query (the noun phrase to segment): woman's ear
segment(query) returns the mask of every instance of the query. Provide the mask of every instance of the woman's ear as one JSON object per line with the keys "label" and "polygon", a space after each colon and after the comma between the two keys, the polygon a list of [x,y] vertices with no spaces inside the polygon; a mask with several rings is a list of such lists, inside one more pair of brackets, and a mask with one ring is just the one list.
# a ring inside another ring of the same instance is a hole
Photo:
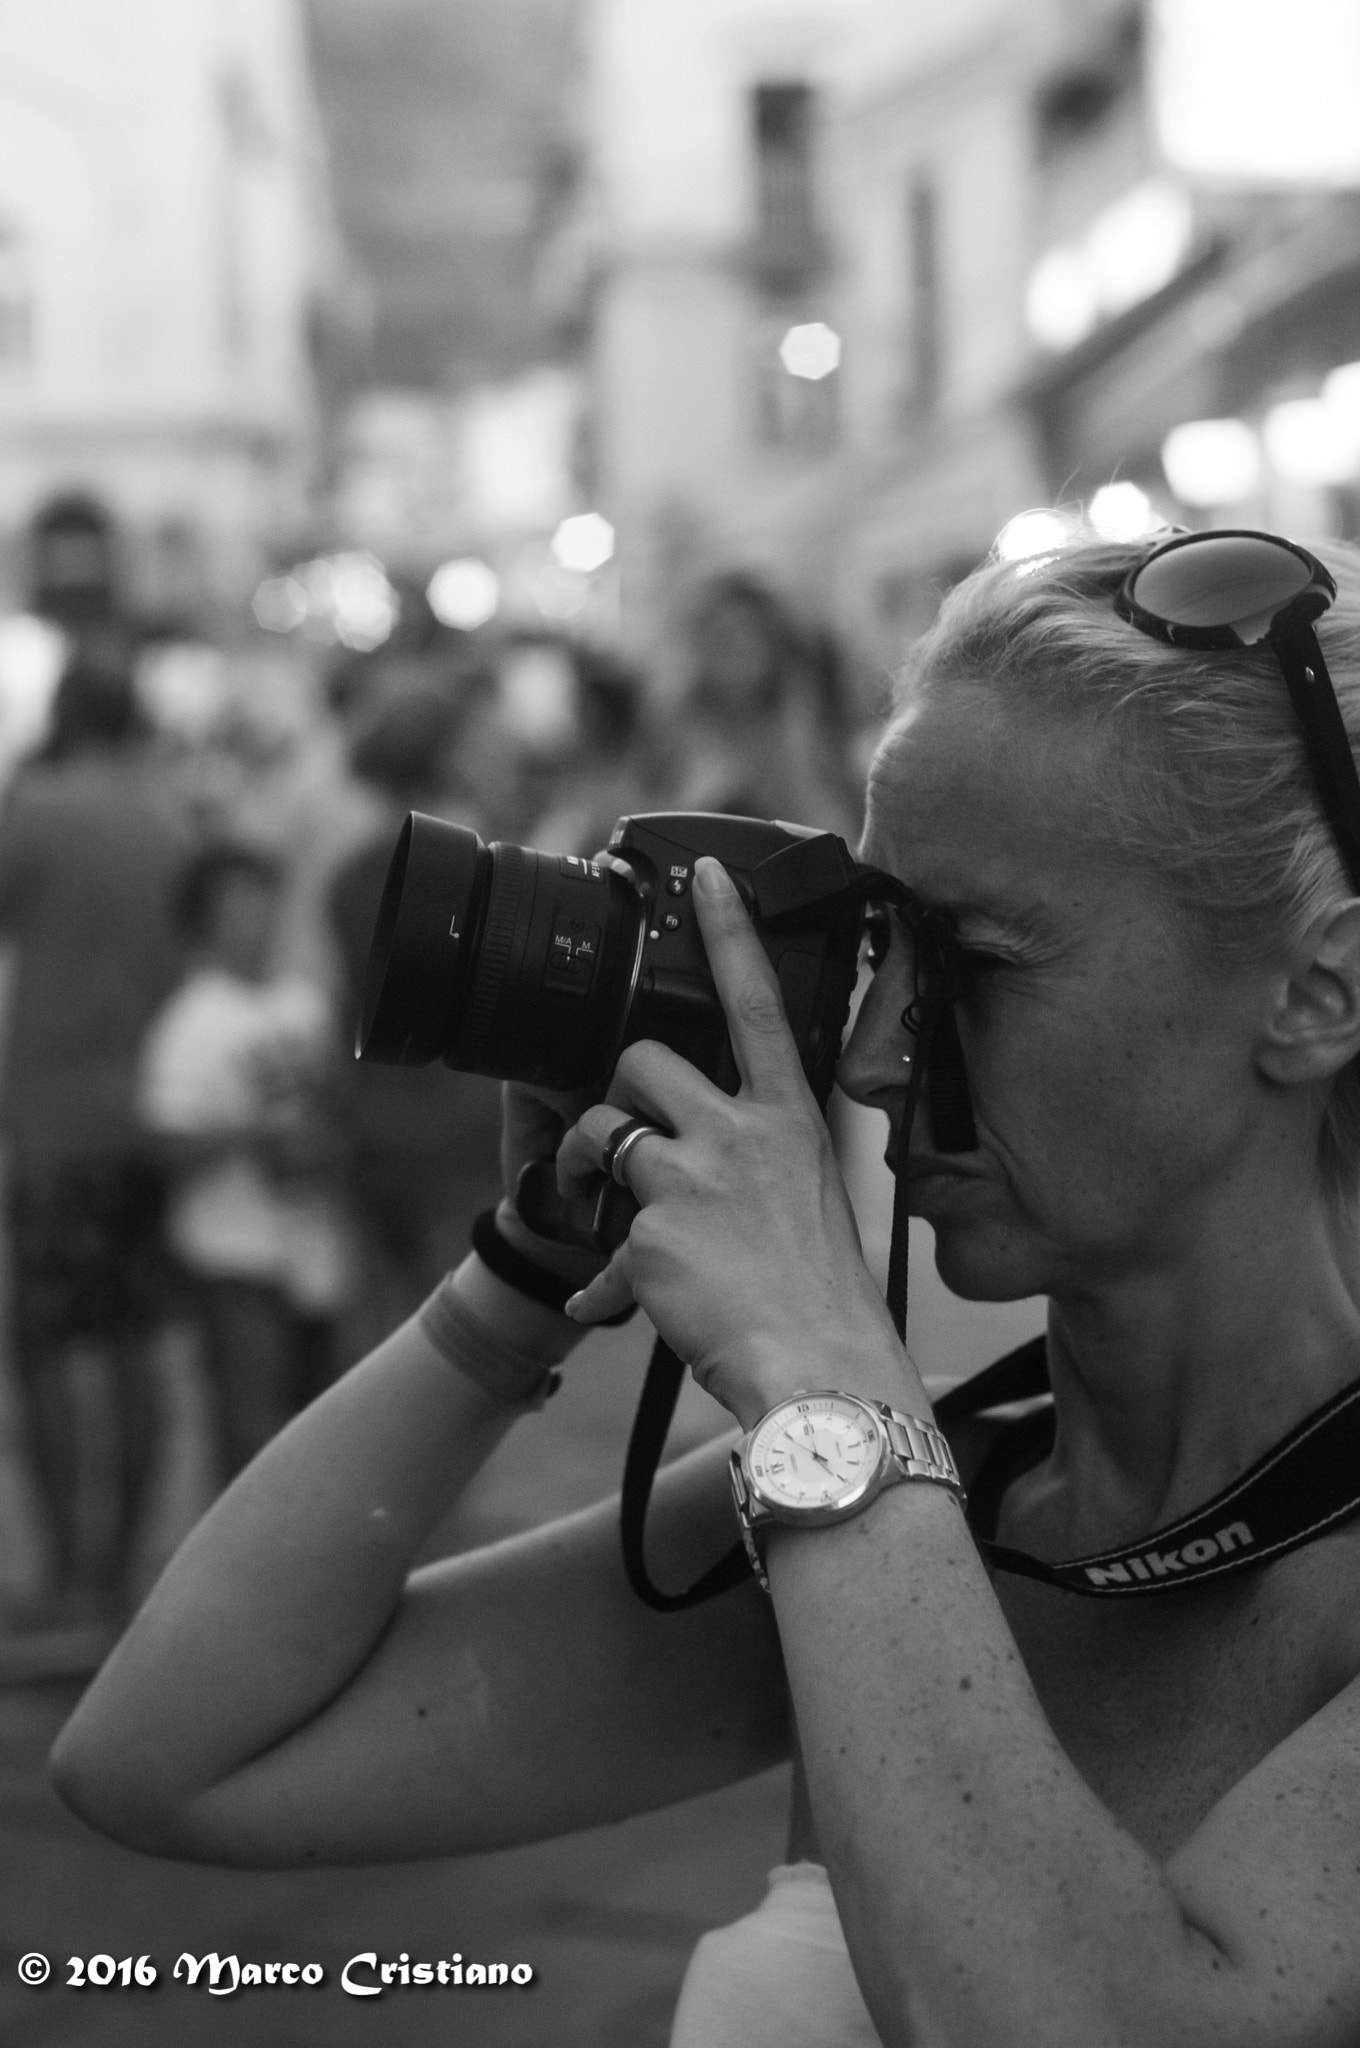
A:
{"label": "woman's ear", "polygon": [[1353,899],[1323,915],[1289,957],[1286,977],[1276,983],[1276,1002],[1257,1047],[1258,1066],[1270,1079],[1288,1087],[1331,1078],[1360,1053],[1360,900]]}

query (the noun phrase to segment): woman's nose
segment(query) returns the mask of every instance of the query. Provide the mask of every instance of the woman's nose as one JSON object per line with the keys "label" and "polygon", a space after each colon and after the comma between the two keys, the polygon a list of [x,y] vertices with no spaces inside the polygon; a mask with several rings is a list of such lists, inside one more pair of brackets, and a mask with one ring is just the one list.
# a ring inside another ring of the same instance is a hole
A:
{"label": "woman's nose", "polygon": [[914,1043],[901,1024],[901,1012],[909,997],[905,986],[897,987],[899,976],[891,974],[887,962],[866,988],[841,1054],[836,1079],[843,1092],[856,1101],[880,1108],[885,1107],[884,1094],[905,1088],[911,1070],[904,1062],[910,1057]]}

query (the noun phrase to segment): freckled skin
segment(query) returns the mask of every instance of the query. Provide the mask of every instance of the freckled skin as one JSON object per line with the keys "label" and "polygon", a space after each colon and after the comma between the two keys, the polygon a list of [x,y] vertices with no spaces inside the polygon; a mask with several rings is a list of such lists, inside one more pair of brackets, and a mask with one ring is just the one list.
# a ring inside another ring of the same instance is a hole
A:
{"label": "freckled skin", "polygon": [[[1177,1253],[1201,1208],[1221,1205],[1226,1180],[1257,1165],[1253,1111],[1266,1092],[1251,1065],[1249,1028],[1261,1002],[1268,966],[1229,980],[1204,968],[1185,945],[1158,884],[1092,843],[1090,799],[1066,746],[1008,723],[1002,743],[981,744],[968,701],[925,705],[880,765],[872,786],[863,857],[898,874],[928,899],[1000,901],[1033,911],[1015,955],[968,959],[957,1016],[981,1143],[982,1179],[967,1188],[933,1186],[920,1200],[936,1229],[940,1270],[947,1283],[970,1298],[1003,1299],[1080,1287]],[[908,997],[906,947],[897,942],[865,999],[837,1078],[845,1091],[900,1118],[904,1092],[900,1012]],[[914,1148],[929,1142],[928,1111],[913,1137]]]}

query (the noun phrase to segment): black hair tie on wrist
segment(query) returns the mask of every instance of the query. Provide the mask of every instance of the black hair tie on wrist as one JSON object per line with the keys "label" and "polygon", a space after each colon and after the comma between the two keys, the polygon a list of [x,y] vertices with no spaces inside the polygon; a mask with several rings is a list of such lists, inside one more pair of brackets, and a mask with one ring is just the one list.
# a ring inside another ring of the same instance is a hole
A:
{"label": "black hair tie on wrist", "polygon": [[[539,1265],[516,1248],[497,1230],[495,1209],[486,1209],[475,1218],[471,1235],[472,1247],[490,1271],[516,1291],[560,1313],[564,1312],[566,1301],[579,1290],[578,1285]],[[636,1313],[636,1302],[594,1327],[613,1327],[627,1322]]]}

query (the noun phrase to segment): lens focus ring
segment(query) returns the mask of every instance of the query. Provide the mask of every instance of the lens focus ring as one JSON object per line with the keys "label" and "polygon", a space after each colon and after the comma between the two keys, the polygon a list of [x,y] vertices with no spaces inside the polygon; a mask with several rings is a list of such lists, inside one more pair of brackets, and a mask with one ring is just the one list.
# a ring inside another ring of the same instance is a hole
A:
{"label": "lens focus ring", "polygon": [[493,845],[493,874],[478,959],[459,1047],[459,1065],[476,1072],[493,1027],[513,953],[515,931],[530,875],[531,854],[515,844],[501,842]]}

